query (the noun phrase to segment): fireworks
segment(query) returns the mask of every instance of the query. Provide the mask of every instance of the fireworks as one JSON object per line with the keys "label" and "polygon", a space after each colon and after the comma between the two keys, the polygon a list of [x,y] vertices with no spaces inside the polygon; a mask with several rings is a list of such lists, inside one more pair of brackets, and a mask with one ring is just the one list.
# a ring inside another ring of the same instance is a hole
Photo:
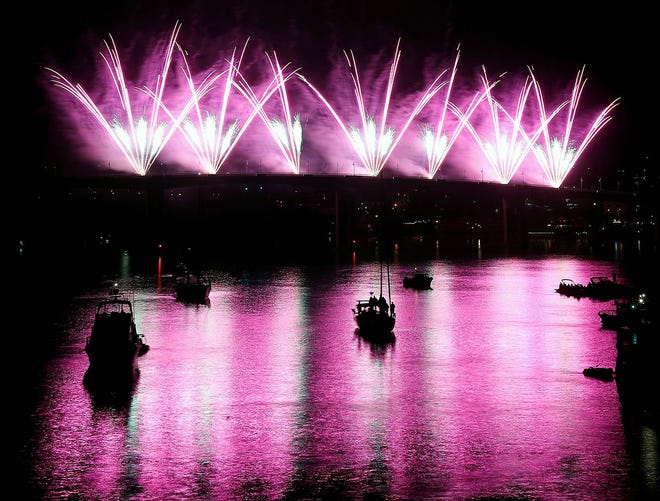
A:
{"label": "fireworks", "polygon": [[490,138],[482,138],[465,117],[463,121],[476,140],[494,171],[498,182],[505,184],[509,182],[519,167],[533,143],[528,136],[521,123],[525,105],[532,83],[528,78],[520,88],[515,112],[512,116],[492,95],[492,89],[497,83],[489,83],[485,68],[483,68],[482,80],[485,98],[488,108],[492,129],[488,131]]}
{"label": "fireworks", "polygon": [[[225,162],[257,112],[256,107],[242,124],[238,118],[228,119],[228,107],[240,68],[242,60],[248,41],[246,41],[238,58],[234,49],[230,59],[226,62],[227,68],[220,72],[212,71],[207,74],[198,86],[195,83],[183,49],[180,50],[184,64],[182,69],[190,92],[189,100],[180,115],[181,119],[176,119],[165,103],[157,96],[152,96],[177,124],[182,132],[184,137],[192,149],[204,171],[209,174],[216,174]],[[223,92],[217,108],[214,112],[202,110],[201,100],[213,90],[216,82],[224,76]],[[188,116],[191,111],[195,119]]]}
{"label": "fireworks", "polygon": [[167,126],[167,123],[159,121],[159,102],[162,98],[175,44],[181,25],[176,23],[166,48],[160,71],[156,78],[155,88],[151,90],[147,88],[139,89],[152,96],[148,118],[134,115],[131,98],[115,41],[110,36],[110,43],[104,42],[109,56],[101,54],[114,84],[124,116],[124,121],[120,120],[116,114],[109,121],[81,84],[75,84],[53,68],[45,68],[51,73],[53,85],[70,93],[89,111],[118,147],[138,175],[145,175],[176,128]]}
{"label": "fireworks", "polygon": [[[575,141],[572,135],[574,123],[579,103],[586,81],[584,74],[584,66],[577,74],[570,101],[562,103],[561,108],[568,106],[568,111],[562,137],[552,136],[547,128],[550,122],[546,116],[546,111],[541,89],[530,68],[538,102],[542,121],[541,129],[543,141],[539,144],[535,144],[532,149],[534,155],[553,187],[559,187],[586,148],[599,132],[611,119],[610,113],[618,105],[619,99],[613,101],[602,110],[581,140]],[[561,110],[557,108],[551,116],[555,115]]]}
{"label": "fireworks", "polygon": [[[275,52],[266,53],[270,76],[255,85],[248,82],[241,70],[249,41],[240,49],[234,48],[229,57],[200,77],[190,70],[187,53],[177,40],[181,26],[178,21],[167,39],[156,70],[147,75],[155,81],[151,86],[128,84],[114,38],[104,41],[106,51],[101,56],[112,84],[109,92],[98,92],[105,100],[102,106],[83,87],[52,68],[46,68],[53,86],[70,94],[85,108],[138,175],[146,175],[158,157],[172,156],[176,142],[172,138],[177,132],[183,146],[180,166],[193,168],[192,156],[204,173],[215,174],[225,165],[256,117],[261,120],[292,173],[300,174],[303,155],[303,126],[320,106],[329,112],[330,123],[339,128],[332,132],[317,120],[312,131],[323,128],[325,144],[308,131],[306,135],[307,155],[319,154],[314,148],[325,148],[340,156],[344,162],[354,158],[367,175],[378,176],[392,159],[400,162],[394,153],[413,123],[421,130],[421,141],[406,143],[404,173],[412,172],[425,162],[424,169],[429,180],[436,177],[456,143],[465,151],[466,142],[457,143],[464,128],[468,131],[467,140],[474,139],[499,183],[510,183],[530,152],[550,185],[556,187],[561,185],[582,154],[612,117],[612,112],[619,103],[618,97],[602,110],[583,134],[579,134],[578,108],[585,85],[584,68],[579,71],[570,98],[547,110],[541,87],[531,68],[511,106],[507,94],[495,98],[493,90],[500,90],[502,78],[490,82],[484,66],[479,89],[460,106],[456,100],[456,84],[460,50],[456,51],[454,63],[415,90],[410,86],[395,89],[401,54],[399,39],[393,55],[381,78],[373,71],[365,87],[353,51],[343,51],[350,78],[346,100],[326,98],[292,63],[281,65]],[[301,82],[312,98],[298,103],[301,108],[294,113],[290,104],[289,90],[292,82]],[[180,59],[184,85],[166,85],[175,53]],[[532,89],[536,97],[537,110],[528,105]],[[331,141],[334,132],[347,141]],[[113,103],[105,99],[109,94],[117,95]],[[434,96],[439,96],[439,104],[433,105]],[[248,154],[255,154],[253,141]]]}
{"label": "fireworks", "polygon": [[[460,110],[450,99],[457,68],[460,53],[458,50],[445,92],[445,96],[441,106],[438,120],[434,128],[427,124],[422,125],[422,139],[428,163],[428,176],[431,180],[440,169],[444,160],[463,129],[468,123],[471,116],[485,97],[492,85],[485,91],[481,93],[477,92],[464,111]],[[450,134],[448,131],[447,116],[449,110],[460,119]]]}
{"label": "fireworks", "polygon": [[305,82],[327,108],[349,141],[370,176],[376,176],[380,173],[395,148],[414,119],[428,102],[446,83],[438,83],[444,72],[439,75],[428,87],[398,132],[392,127],[387,124],[393,88],[401,53],[398,41],[391,65],[385,95],[382,100],[383,108],[380,117],[380,123],[376,123],[376,118],[367,111],[355,57],[352,51],[344,52],[351,74],[357,105],[362,127],[346,124],[335,109],[328,101],[304,76],[298,75]]}
{"label": "fireworks", "polygon": [[[285,158],[293,173],[298,174],[300,170],[300,166],[303,135],[300,114],[292,116],[285,84],[298,70],[285,73],[289,63],[282,68],[274,52],[272,58],[266,53],[273,75],[273,79],[267,87],[262,97],[258,98],[250,85],[242,78],[237,84],[239,89],[252,105],[259,115]],[[276,90],[279,94],[280,102],[284,118],[270,118],[264,108],[265,103]]]}

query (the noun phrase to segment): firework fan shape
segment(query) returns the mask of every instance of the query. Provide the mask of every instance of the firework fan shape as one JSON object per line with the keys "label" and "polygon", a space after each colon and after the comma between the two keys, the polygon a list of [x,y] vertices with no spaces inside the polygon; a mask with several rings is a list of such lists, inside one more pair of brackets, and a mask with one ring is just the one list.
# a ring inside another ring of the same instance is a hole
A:
{"label": "firework fan shape", "polygon": [[[152,85],[129,87],[114,39],[104,42],[106,52],[100,54],[112,82],[111,93],[117,96],[115,109],[103,111],[82,86],[52,68],[46,68],[54,88],[62,89],[75,98],[91,115],[136,174],[145,176],[177,130],[188,148],[177,152],[175,144],[169,153],[181,153],[180,162],[185,166],[193,166],[186,156],[191,150],[203,172],[217,175],[256,116],[259,117],[293,175],[301,172],[303,139],[302,112],[292,113],[287,88],[295,76],[311,94],[306,104],[324,107],[367,175],[379,176],[406,132],[425,109],[425,123],[419,124],[421,136],[420,160],[424,154],[428,179],[436,177],[463,129],[467,129],[491,167],[496,182],[509,184],[531,150],[549,185],[559,187],[589,145],[612,118],[612,112],[619,103],[618,97],[602,110],[584,134],[578,134],[577,113],[585,85],[584,66],[577,74],[571,96],[548,112],[544,95],[532,69],[519,89],[515,106],[510,109],[503,105],[508,95],[496,100],[493,91],[504,75],[490,83],[483,65],[480,88],[459,108],[453,97],[460,54],[458,49],[452,66],[442,71],[418,92],[406,92],[395,100],[393,92],[401,56],[399,39],[393,56],[383,75],[369,82],[369,93],[365,95],[355,55],[352,51],[343,51],[350,78],[347,95],[333,104],[298,69],[291,69],[291,63],[281,65],[275,52],[266,53],[271,75],[261,82],[259,91],[243,76],[241,68],[248,42],[239,50],[234,48],[229,58],[221,60],[224,66],[209,70],[202,78],[193,77],[186,53],[177,40],[181,26],[178,21],[166,40]],[[175,46],[182,61],[183,93],[165,91]],[[317,143],[342,156],[340,141],[331,145]],[[533,112],[527,104],[533,88],[538,106]],[[352,114],[357,123],[342,119],[338,109]],[[366,97],[380,109],[379,113],[368,111]],[[138,105],[133,90],[147,100],[147,105]],[[473,117],[482,106],[486,109],[478,123]],[[432,101],[437,94],[441,103],[433,108]],[[415,150],[408,148],[406,155],[416,155]],[[267,104],[277,94],[275,105]],[[416,168],[414,159],[409,167]]]}
{"label": "firework fan shape", "polygon": [[304,76],[298,75],[305,82],[327,108],[343,132],[370,176],[376,176],[380,173],[395,148],[414,119],[432,98],[447,82],[439,83],[445,71],[438,75],[423,94],[399,131],[387,125],[389,111],[391,103],[392,93],[401,53],[398,41],[390,68],[388,82],[383,100],[383,107],[380,118],[380,123],[376,123],[376,118],[367,111],[359,73],[356,60],[352,51],[344,52],[352,79],[356,101],[361,122],[361,127],[346,124],[335,109],[323,95]]}
{"label": "firework fan shape", "polygon": [[124,122],[115,114],[109,121],[80,83],[76,84],[59,72],[51,68],[46,68],[51,74],[53,84],[74,96],[93,116],[117,146],[137,174],[144,177],[176,129],[159,120],[159,111],[176,41],[181,25],[177,21],[167,44],[160,71],[156,78],[154,89],[144,88],[138,89],[152,96],[151,109],[147,117],[134,114],[131,97],[115,42],[110,35],[110,43],[104,41],[108,54],[101,54],[114,84],[124,116]]}
{"label": "firework fan shape", "polygon": [[[570,100],[560,105],[561,108],[568,106],[568,110],[562,136],[551,136],[549,129],[550,120],[547,119],[546,109],[540,85],[534,77],[532,68],[529,68],[538,101],[542,124],[541,142],[534,145],[532,151],[536,159],[553,187],[559,187],[591,142],[606,124],[612,119],[611,112],[620,103],[618,98],[613,101],[601,111],[584,136],[576,141],[572,133],[578,107],[586,81],[584,77],[585,66],[577,73]],[[556,115],[559,110],[555,110],[550,116]]]}

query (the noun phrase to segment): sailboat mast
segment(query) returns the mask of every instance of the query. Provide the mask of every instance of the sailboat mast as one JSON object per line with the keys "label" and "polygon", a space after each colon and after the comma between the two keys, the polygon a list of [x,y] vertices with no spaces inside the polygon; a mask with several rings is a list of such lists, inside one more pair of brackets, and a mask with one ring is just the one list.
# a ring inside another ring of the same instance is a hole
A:
{"label": "sailboat mast", "polygon": [[382,258],[381,256],[380,263],[380,296],[384,295],[383,294],[383,263]]}
{"label": "sailboat mast", "polygon": [[388,290],[388,302],[391,303],[391,293],[390,280],[389,263],[389,259],[387,262],[387,272]]}

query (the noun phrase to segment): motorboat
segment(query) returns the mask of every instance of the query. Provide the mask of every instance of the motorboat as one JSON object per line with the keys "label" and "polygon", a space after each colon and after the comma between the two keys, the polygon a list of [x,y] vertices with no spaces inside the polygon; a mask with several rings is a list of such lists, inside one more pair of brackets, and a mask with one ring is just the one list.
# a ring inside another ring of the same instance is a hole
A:
{"label": "motorboat", "polygon": [[651,311],[648,298],[646,293],[639,293],[635,299],[629,298],[620,299],[614,301],[614,308],[606,309],[599,311],[598,314],[601,320],[601,325],[603,329],[615,330],[624,326],[631,327],[636,327],[641,326],[651,321]]}
{"label": "motorboat", "polygon": [[585,287],[585,295],[591,298],[605,300],[630,297],[633,295],[633,288],[627,285],[619,283],[614,280],[604,276],[595,276],[590,278],[589,282]]}
{"label": "motorboat", "polygon": [[595,378],[604,381],[614,381],[614,371],[612,368],[606,367],[591,366],[583,370],[583,374],[588,377]]}
{"label": "motorboat", "polygon": [[593,276],[586,285],[577,283],[571,279],[565,278],[561,280],[556,291],[560,294],[579,298],[586,297],[599,300],[607,300],[631,297],[634,292],[633,288],[627,285],[619,283],[614,280],[604,276]]}
{"label": "motorboat", "polygon": [[403,286],[406,288],[410,288],[418,290],[426,290],[431,289],[431,284],[433,277],[427,274],[423,273],[419,273],[415,272],[412,276],[407,276],[403,278]]}
{"label": "motorboat", "polygon": [[574,281],[574,280],[567,278],[561,279],[556,291],[561,294],[566,296],[577,297],[584,297],[586,293],[585,286]]}
{"label": "motorboat", "polygon": [[108,296],[97,303],[91,334],[86,339],[85,350],[89,360],[89,368],[86,374],[86,379],[110,381],[129,381],[136,376],[139,357],[148,352],[149,346],[145,341],[144,336],[138,333],[136,326],[132,299],[125,294],[121,294],[117,288],[113,288]]}
{"label": "motorboat", "polygon": [[177,300],[179,301],[200,304],[204,304],[208,302],[212,286],[210,279],[207,276],[199,274],[187,273],[186,275],[176,278],[175,284],[174,286]]}

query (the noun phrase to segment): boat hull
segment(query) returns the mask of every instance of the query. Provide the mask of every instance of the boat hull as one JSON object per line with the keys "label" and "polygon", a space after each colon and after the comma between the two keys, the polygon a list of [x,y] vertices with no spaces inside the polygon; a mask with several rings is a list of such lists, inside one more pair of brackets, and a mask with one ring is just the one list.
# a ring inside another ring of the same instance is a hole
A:
{"label": "boat hull", "polygon": [[120,376],[133,375],[138,366],[138,360],[141,350],[146,351],[137,343],[128,342],[122,345],[101,345],[90,340],[85,349],[89,360],[89,369],[94,375],[103,376]]}
{"label": "boat hull", "polygon": [[355,315],[355,321],[362,335],[373,337],[376,336],[385,336],[390,337],[395,326],[395,317],[384,313],[364,311],[364,312]]}

